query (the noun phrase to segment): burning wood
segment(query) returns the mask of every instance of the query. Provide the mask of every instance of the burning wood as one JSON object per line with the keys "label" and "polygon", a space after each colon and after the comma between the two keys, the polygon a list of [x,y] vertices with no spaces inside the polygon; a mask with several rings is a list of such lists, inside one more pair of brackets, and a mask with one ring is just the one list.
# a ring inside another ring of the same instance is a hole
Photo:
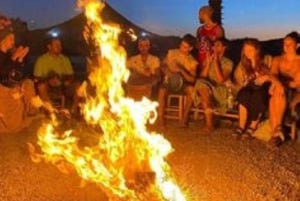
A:
{"label": "burning wood", "polygon": [[121,30],[118,25],[111,25],[103,23],[100,14],[104,6],[103,2],[96,0],[79,0],[77,5],[84,10],[87,18],[89,31],[85,33],[85,38],[91,38],[93,42],[93,47],[99,47],[97,62],[91,62],[91,70],[89,76],[89,81],[95,88],[95,96],[85,96],[86,102],[82,107],[82,111],[85,120],[89,126],[97,126],[102,129],[98,135],[92,135],[97,138],[96,143],[90,146],[80,146],[78,137],[73,129],[61,132],[56,129],[56,118],[53,118],[54,122],[42,126],[38,132],[38,143],[41,154],[32,154],[35,159],[40,158],[48,162],[62,166],[65,172],[73,168],[83,180],[95,183],[106,193],[110,200],[139,201],[143,200],[160,201],[164,200],[173,201],[182,201],[187,200],[176,184],[169,166],[164,159],[172,150],[171,144],[159,134],[148,132],[145,125],[155,120],[157,104],[147,99],[137,102],[131,99],[125,98],[122,83],[127,80],[129,73],[125,65],[126,61],[126,52],[118,43],[118,37]]}

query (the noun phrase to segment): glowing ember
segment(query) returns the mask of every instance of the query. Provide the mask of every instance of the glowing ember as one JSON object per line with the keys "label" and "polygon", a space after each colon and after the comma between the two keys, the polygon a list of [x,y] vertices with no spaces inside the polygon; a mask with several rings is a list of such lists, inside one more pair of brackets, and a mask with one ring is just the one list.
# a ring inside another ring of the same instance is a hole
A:
{"label": "glowing ember", "polygon": [[99,48],[99,55],[90,62],[91,68],[89,76],[90,83],[94,86],[96,91],[95,96],[87,95],[85,103],[82,107],[82,112],[87,123],[102,130],[99,134],[96,145],[82,148],[78,146],[79,138],[72,135],[73,131],[58,132],[56,128],[57,123],[54,117],[51,124],[45,124],[38,130],[38,141],[42,154],[38,154],[30,147],[34,161],[46,160],[60,167],[72,167],[80,177],[87,181],[96,183],[107,195],[110,200],[139,201],[143,200],[160,201],[164,200],[175,201],[182,201],[186,199],[172,177],[169,165],[163,160],[172,150],[171,144],[159,134],[148,132],[145,125],[149,122],[153,122],[156,117],[156,103],[152,102],[145,98],[140,102],[136,102],[131,99],[125,98],[122,83],[127,80],[129,73],[125,66],[126,54],[123,48],[119,46],[118,37],[121,30],[117,25],[104,24],[99,15],[105,4],[96,0],[78,0],[79,7],[84,9],[87,19],[87,27],[84,35],[94,42],[93,46]]}

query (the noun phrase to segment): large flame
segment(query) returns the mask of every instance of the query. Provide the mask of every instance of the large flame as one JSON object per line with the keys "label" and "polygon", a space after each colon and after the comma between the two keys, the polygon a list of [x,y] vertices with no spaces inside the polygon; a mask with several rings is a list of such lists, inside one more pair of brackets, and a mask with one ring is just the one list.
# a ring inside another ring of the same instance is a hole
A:
{"label": "large flame", "polygon": [[164,159],[172,150],[171,144],[159,134],[148,132],[145,125],[155,120],[157,103],[152,102],[145,98],[141,102],[136,102],[131,99],[124,97],[122,83],[127,80],[129,73],[125,66],[126,54],[123,48],[119,46],[118,37],[121,30],[118,25],[104,24],[100,14],[105,5],[102,1],[94,0],[79,0],[77,5],[85,11],[87,19],[85,34],[92,43],[93,47],[98,50],[98,55],[90,60],[90,68],[89,81],[94,87],[97,95],[87,95],[85,103],[82,107],[82,112],[87,123],[95,127],[102,128],[96,145],[82,148],[78,146],[79,138],[72,135],[73,131],[58,132],[55,126],[57,122],[52,122],[41,127],[38,133],[38,141],[42,154],[32,154],[35,160],[42,159],[57,165],[66,163],[73,167],[79,176],[87,181],[96,183],[107,195],[110,200],[138,201],[145,200],[158,201],[162,200],[175,201],[182,201],[186,200],[171,174],[170,167]]}

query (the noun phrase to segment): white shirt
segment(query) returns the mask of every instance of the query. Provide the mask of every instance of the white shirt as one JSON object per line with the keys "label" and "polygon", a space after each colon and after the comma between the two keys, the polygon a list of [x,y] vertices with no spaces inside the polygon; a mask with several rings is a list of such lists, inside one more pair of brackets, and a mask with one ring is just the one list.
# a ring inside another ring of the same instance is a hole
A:
{"label": "white shirt", "polygon": [[169,69],[171,70],[179,65],[185,68],[186,70],[191,71],[195,71],[198,64],[198,62],[190,55],[183,55],[180,51],[179,49],[172,49],[170,50],[169,50],[167,55],[165,61]]}
{"label": "white shirt", "polygon": [[136,71],[142,74],[145,74],[143,73],[146,68],[149,68],[152,75],[155,74],[156,69],[160,67],[160,62],[159,58],[153,55],[149,54],[147,57],[145,62],[143,62],[142,57],[139,53],[138,55],[133,56],[128,59],[127,63],[127,67]]}

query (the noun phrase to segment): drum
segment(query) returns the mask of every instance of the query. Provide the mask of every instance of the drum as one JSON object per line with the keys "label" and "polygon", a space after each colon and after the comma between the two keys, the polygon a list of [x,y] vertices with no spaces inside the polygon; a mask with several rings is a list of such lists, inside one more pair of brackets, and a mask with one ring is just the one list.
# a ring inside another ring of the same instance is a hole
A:
{"label": "drum", "polygon": [[174,93],[178,92],[183,88],[184,80],[181,74],[179,73],[173,73],[170,77],[169,75],[166,81],[167,81],[167,87],[169,91]]}

